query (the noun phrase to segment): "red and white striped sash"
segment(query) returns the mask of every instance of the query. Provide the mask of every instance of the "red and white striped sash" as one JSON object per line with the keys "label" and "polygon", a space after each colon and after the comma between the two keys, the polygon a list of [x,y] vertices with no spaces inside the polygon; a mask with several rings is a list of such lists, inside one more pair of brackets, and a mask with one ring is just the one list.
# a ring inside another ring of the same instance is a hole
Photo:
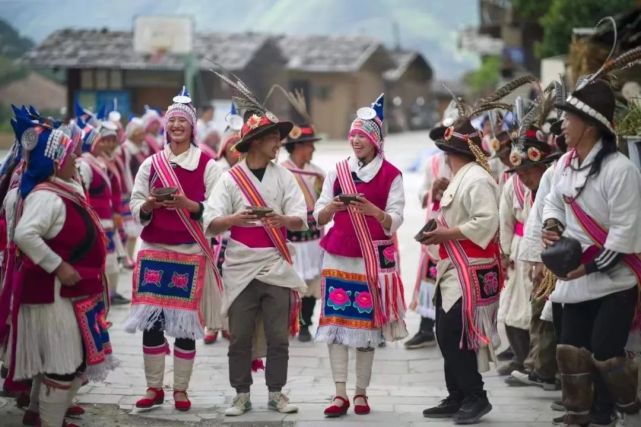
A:
{"label": "red and white striped sash", "polygon": [[[599,248],[603,248],[606,241],[607,240],[608,230],[600,224],[593,218],[583,210],[576,200],[566,200],[584,232],[594,243]],[[636,275],[638,284],[641,288],[641,254],[624,254],[621,259],[632,271]]]}
{"label": "red and white striped sash", "polygon": [[[184,226],[201,248],[207,259],[210,263],[214,274],[216,283],[218,288],[222,292],[223,288],[221,276],[217,268],[217,260],[199,221],[191,219],[189,212],[185,209],[177,209],[175,210]],[[179,180],[170,164],[164,150],[157,153],[152,156],[152,163],[157,176],[165,187],[176,187],[180,193],[184,192]]]}
{"label": "red and white striped sash", "polygon": [[287,168],[294,176],[302,191],[305,198],[307,209],[309,211],[313,211],[316,200],[316,197],[314,189],[310,187],[303,177],[306,176],[311,176],[318,177],[322,179],[322,175],[314,172],[308,171],[303,170],[297,167],[290,159],[283,162],[283,166]]}
{"label": "red and white striped sash", "polygon": [[[372,295],[373,305],[375,309],[374,316],[374,322],[375,326],[380,327],[386,323],[385,315],[381,305],[381,297],[378,283],[379,261],[373,243],[372,237],[363,214],[356,212],[352,207],[348,207],[348,213],[358,241],[363,256],[370,295]],[[356,194],[357,190],[352,177],[348,159],[337,163],[337,177],[341,188],[344,193]]]}
{"label": "red and white striped sash", "polygon": [[[260,207],[268,207],[259,191],[254,185],[249,177],[242,168],[240,164],[239,164],[228,170],[232,177],[251,206]],[[263,226],[269,237],[281,255],[289,264],[293,264],[292,256],[288,248],[284,237],[276,227],[269,227],[263,224]]]}

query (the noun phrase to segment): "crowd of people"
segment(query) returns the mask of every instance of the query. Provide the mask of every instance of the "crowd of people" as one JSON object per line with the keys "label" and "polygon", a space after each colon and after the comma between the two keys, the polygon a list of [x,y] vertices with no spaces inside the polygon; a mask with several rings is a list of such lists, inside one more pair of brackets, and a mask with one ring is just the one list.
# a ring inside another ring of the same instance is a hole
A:
{"label": "crowd of people", "polygon": [[[135,407],[150,408],[164,403],[165,365],[173,337],[173,400],[176,411],[190,410],[188,391],[196,354],[196,339],[211,345],[221,335],[229,341],[229,381],[236,394],[225,416],[240,416],[251,409],[252,373],[264,368],[270,409],[285,414],[299,411],[282,391],[287,383],[290,335],[327,344],[335,395],[323,413],[328,417],[344,416],[352,404],[357,415],[370,414],[368,394],[376,348],[408,336],[396,233],[404,219],[405,195],[402,172],[385,158],[384,96],[357,110],[346,137],[353,153],[326,172],[312,162],[317,136],[302,93],[279,89],[298,118],[297,123],[277,119],[240,79],[222,69],[214,71],[235,93],[222,136],[210,126],[213,110],[207,106],[198,114],[185,87],[162,114],[150,108],[124,125],[118,110],[96,114],[78,105],[73,118],[64,123],[42,115],[33,107],[14,107],[15,143],[0,169],[3,251],[0,302],[0,338],[5,392],[17,394],[25,425],[72,426],[64,418],[85,411],[73,401],[78,389],[89,381],[103,381],[119,362],[109,340],[109,306],[131,304],[123,329],[142,333],[142,356],[147,389]],[[430,135],[439,150],[426,161],[425,178],[419,197],[427,217],[415,238],[422,250],[410,308],[422,316],[418,332],[404,343],[408,350],[438,344],[443,357],[447,397],[422,413],[427,418],[451,418],[455,424],[475,424],[492,409],[480,374],[494,364],[509,386],[530,385],[563,392],[563,399],[553,405],[566,413],[556,421],[569,425],[609,425],[619,417],[638,425],[637,364],[629,355],[638,351],[641,322],[638,293],[641,275],[641,174],[617,148],[614,126],[615,94],[607,79],[627,62],[623,58],[582,79],[569,94],[560,81],[543,88],[533,76],[520,77],[472,104],[456,96]],[[118,292],[118,277],[122,268],[133,269],[131,301]],[[355,390],[351,402],[347,390],[349,351],[355,353]],[[525,86],[533,95],[508,103],[504,99]],[[311,329],[317,300],[321,311],[314,336]],[[509,348],[497,355],[503,326]],[[283,145],[289,157],[279,165],[276,160]]]}

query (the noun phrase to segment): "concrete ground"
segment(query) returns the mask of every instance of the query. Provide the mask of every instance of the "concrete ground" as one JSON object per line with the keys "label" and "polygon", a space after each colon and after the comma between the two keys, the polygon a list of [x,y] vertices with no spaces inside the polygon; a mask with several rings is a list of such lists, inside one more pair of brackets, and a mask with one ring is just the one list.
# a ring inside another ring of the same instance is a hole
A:
{"label": "concrete ground", "polygon": [[[358,416],[351,412],[343,418],[330,420],[324,419],[323,410],[330,401],[333,389],[326,345],[300,342],[292,338],[290,349],[289,381],[285,390],[293,403],[300,407],[299,413],[287,416],[267,411],[267,393],[262,372],[255,375],[252,396],[254,410],[238,418],[225,418],[223,412],[234,396],[227,377],[227,342],[222,340],[208,347],[198,342],[196,364],[189,391],[193,406],[188,413],[174,411],[171,395],[172,373],[172,358],[167,358],[165,383],[167,400],[163,406],[144,412],[135,410],[133,404],[146,390],[142,363],[141,335],[128,335],[121,327],[129,308],[120,306],[112,308],[110,319],[113,323],[111,337],[114,350],[122,365],[102,384],[91,384],[82,388],[78,397],[89,413],[76,422],[82,426],[167,426],[174,425],[291,426],[307,427],[316,426],[447,426],[453,424],[446,420],[428,420],[422,417],[422,410],[437,403],[446,396],[441,357],[437,347],[406,351],[401,343],[392,343],[376,351],[371,387],[367,390],[373,412],[366,416]],[[403,169],[406,192],[405,223],[399,231],[403,276],[408,300],[413,288],[420,248],[411,238],[422,225],[424,216],[419,207],[417,194],[422,178],[422,174],[407,170],[430,145],[425,131],[389,136],[385,148],[388,159]],[[559,392],[548,392],[532,387],[508,387],[493,369],[484,378],[493,410],[483,420],[482,426],[549,426],[556,415],[550,408],[550,402],[561,397]],[[327,170],[350,152],[347,142],[319,142],[315,161]],[[13,400],[0,397],[0,426],[21,426],[22,411],[15,408]],[[122,272],[119,290],[126,295],[130,293],[130,272]],[[412,334],[418,329],[419,317],[414,312],[407,315],[408,328]],[[354,386],[352,361],[348,392],[352,395]]]}

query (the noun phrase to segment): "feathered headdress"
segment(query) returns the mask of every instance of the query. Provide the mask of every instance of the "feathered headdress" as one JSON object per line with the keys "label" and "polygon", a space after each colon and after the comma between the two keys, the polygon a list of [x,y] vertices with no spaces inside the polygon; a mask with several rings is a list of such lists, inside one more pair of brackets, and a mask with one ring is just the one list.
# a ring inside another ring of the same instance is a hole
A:
{"label": "feathered headdress", "polygon": [[289,133],[293,127],[292,122],[282,122],[260,102],[247,85],[236,75],[226,70],[218,64],[214,63],[215,69],[210,70],[233,89],[232,101],[243,114],[244,123],[240,131],[241,139],[233,148],[240,152],[246,152],[249,150],[251,141],[273,130],[278,130],[281,139],[284,139]]}
{"label": "feathered headdress", "polygon": [[285,97],[302,120],[302,122],[295,123],[292,129],[289,133],[286,140],[285,145],[300,142],[316,142],[320,140],[316,135],[311,116],[308,111],[304,94],[302,90],[296,89],[293,91],[288,91],[278,84],[273,84],[269,91],[264,101],[265,105],[275,91],[280,91]]}

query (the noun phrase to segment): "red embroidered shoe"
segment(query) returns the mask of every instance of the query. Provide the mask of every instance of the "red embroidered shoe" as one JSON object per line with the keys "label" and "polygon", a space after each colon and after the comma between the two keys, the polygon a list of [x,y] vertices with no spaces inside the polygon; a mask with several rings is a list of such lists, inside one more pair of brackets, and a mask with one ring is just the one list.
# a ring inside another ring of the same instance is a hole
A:
{"label": "red embroidered shoe", "polygon": [[207,330],[204,339],[204,344],[208,344],[206,345],[212,344],[216,342],[218,337],[218,333],[217,331]]}
{"label": "red embroidered shoe", "polygon": [[22,392],[17,396],[16,401],[16,406],[19,408],[24,408],[29,406],[30,404],[30,394],[27,392]]}
{"label": "red embroidered shoe", "polygon": [[66,413],[66,417],[78,417],[84,414],[85,412],[84,408],[82,406],[78,405],[73,405],[68,408],[68,409]]}
{"label": "red embroidered shoe", "polygon": [[[355,414],[360,415],[365,415],[370,413],[371,409],[368,403],[368,397],[365,395],[355,395],[354,398],[354,410]],[[355,403],[357,398],[361,398],[365,401],[365,405],[358,405]]]}
{"label": "red embroidered shoe", "polygon": [[[333,400],[331,405],[324,409],[324,415],[329,418],[333,418],[342,416],[346,414],[350,406],[350,402],[346,399],[340,396],[335,396]],[[333,403],[336,399],[342,401],[343,405],[341,406],[336,405]]]}
{"label": "red embroidered shoe", "polygon": [[[174,395],[175,407],[176,410],[186,412],[184,411],[188,411],[191,407],[191,402],[188,398],[187,392],[185,391],[174,390],[173,395]],[[175,399],[175,398],[177,394],[183,394],[186,399],[185,401],[179,401]]]}
{"label": "red embroidered shoe", "polygon": [[231,336],[229,332],[223,329],[222,332],[222,334],[223,338],[224,338],[229,341],[231,340]]}
{"label": "red embroidered shoe", "polygon": [[28,426],[35,426],[40,425],[40,420],[39,413],[32,411],[31,411],[27,409],[24,414],[23,417],[22,424]]}
{"label": "red embroidered shoe", "polygon": [[136,408],[150,408],[155,405],[159,405],[163,404],[164,400],[164,393],[163,389],[155,388],[147,388],[147,392],[154,392],[154,397],[150,398],[146,396],[136,402]]}

